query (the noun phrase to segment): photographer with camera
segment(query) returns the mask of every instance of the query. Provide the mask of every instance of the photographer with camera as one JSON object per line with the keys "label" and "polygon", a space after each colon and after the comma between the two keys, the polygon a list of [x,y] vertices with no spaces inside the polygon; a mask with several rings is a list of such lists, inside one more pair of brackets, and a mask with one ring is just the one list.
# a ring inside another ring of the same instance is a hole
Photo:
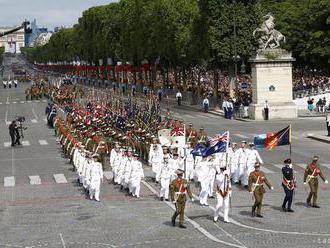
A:
{"label": "photographer with camera", "polygon": [[17,145],[21,145],[20,140],[20,136],[18,127],[16,123],[16,120],[13,120],[11,124],[9,126],[9,132],[11,139],[11,146],[14,147],[17,143]]}

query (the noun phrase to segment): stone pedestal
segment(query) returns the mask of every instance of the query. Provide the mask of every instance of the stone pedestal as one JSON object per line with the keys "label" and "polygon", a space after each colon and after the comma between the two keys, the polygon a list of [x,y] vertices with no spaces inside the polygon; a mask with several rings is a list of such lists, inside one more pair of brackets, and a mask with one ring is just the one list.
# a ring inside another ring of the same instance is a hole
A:
{"label": "stone pedestal", "polygon": [[293,103],[292,88],[292,62],[295,61],[292,57],[290,53],[282,49],[267,49],[265,50],[259,50],[254,58],[250,59],[252,74],[252,84],[253,102],[249,108],[249,116],[251,119],[260,120],[264,119],[264,115],[263,110],[266,99],[270,107],[269,110],[269,119],[292,119],[297,118],[297,106]]}

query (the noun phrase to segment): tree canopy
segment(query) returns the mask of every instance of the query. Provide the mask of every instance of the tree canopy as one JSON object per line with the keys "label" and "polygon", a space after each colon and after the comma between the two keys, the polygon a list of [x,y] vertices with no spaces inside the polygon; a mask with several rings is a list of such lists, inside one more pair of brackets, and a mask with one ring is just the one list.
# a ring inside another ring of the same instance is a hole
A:
{"label": "tree canopy", "polygon": [[[23,50],[31,60],[41,62],[82,60],[90,62],[96,62],[100,59],[111,58],[115,61],[129,61],[139,65],[144,58],[153,63],[160,58],[161,63],[174,66],[192,66],[201,65],[213,68],[225,68],[232,64],[235,52],[246,61],[257,49],[256,41],[252,36],[252,32],[261,22],[261,16],[271,11],[275,18],[276,28],[288,38],[285,48],[293,52],[299,65],[323,69],[328,69],[330,62],[330,0],[178,0],[121,0],[121,1],[103,6],[93,7],[83,12],[82,16],[72,28],[64,28],[52,36],[49,43],[42,47]],[[234,26],[236,26],[236,37],[234,33]]]}

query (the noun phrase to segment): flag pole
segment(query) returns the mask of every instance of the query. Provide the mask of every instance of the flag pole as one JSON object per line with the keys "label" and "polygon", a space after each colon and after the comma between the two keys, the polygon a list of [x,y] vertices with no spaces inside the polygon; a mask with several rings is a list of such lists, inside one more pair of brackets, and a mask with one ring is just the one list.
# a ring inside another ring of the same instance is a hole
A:
{"label": "flag pole", "polygon": [[291,128],[291,123],[289,126],[289,139],[290,143],[289,150],[290,157],[291,159],[292,151],[292,136],[291,138],[292,133]]}
{"label": "flag pole", "polygon": [[190,180],[187,178],[186,169],[186,156],[187,158],[186,149],[186,126],[184,123],[184,142],[185,140],[184,147],[184,174],[187,180]]}

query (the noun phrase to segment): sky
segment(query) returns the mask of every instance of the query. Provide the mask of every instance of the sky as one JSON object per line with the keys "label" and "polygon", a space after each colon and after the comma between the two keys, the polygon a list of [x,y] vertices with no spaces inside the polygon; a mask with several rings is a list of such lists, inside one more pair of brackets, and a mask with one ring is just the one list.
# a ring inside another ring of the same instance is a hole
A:
{"label": "sky", "polygon": [[82,12],[92,6],[108,4],[117,0],[0,0],[0,27],[7,26],[19,26],[26,18],[29,22],[36,18],[38,27],[45,27],[52,30],[57,26],[62,26],[69,27],[78,22],[78,18],[82,15]]}

